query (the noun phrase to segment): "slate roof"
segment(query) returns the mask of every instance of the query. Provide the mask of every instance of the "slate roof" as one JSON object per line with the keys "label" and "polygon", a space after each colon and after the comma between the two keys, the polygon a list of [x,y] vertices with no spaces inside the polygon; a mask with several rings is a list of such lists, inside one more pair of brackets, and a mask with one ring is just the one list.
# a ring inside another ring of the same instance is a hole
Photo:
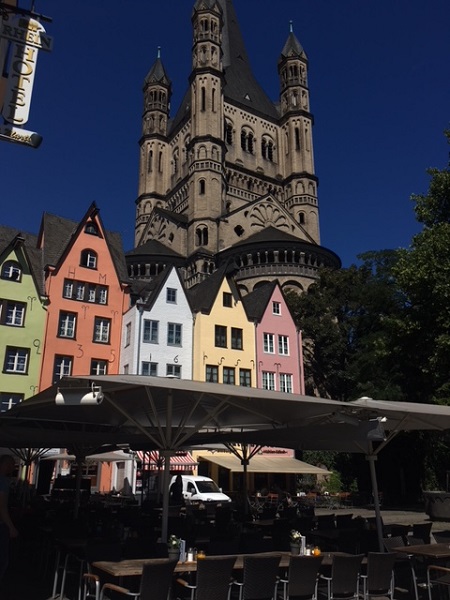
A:
{"label": "slate roof", "polygon": [[167,266],[157,275],[150,280],[133,280],[131,287],[131,294],[134,300],[141,299],[146,303],[146,307],[149,308],[153,303],[158,294],[157,293],[162,287],[170,272],[173,267],[171,266]]}
{"label": "slate roof", "polygon": [[259,322],[262,318],[275,288],[276,288],[278,284],[276,280],[274,280],[259,286],[254,290],[242,298],[243,304],[249,319],[258,321]]}
{"label": "slate roof", "polygon": [[163,64],[159,56],[158,56],[147,75],[144,81],[145,84],[156,83],[160,83],[170,87],[171,82],[167,75]]}
{"label": "slate roof", "polygon": [[[250,64],[232,0],[216,0],[222,9],[224,22],[222,41],[223,62],[225,79],[224,94],[225,100],[231,103],[237,103],[277,121],[279,115],[276,105],[271,101],[255,78]],[[188,112],[191,102],[189,89],[186,93],[175,117],[171,123],[171,130],[175,130],[183,120]]]}
{"label": "slate roof", "polygon": [[[44,213],[42,221],[40,236],[44,235],[43,252],[43,266],[57,266],[62,258],[74,236],[76,235],[80,226],[92,210],[98,211],[93,203],[83,219],[78,222],[48,213]],[[119,280],[123,282],[129,282],[121,236],[120,233],[104,230],[106,241],[114,263]]]}
{"label": "slate roof", "polygon": [[4,252],[13,242],[18,237],[24,238],[24,247],[32,275],[38,292],[41,296],[45,295],[44,279],[42,265],[42,254],[39,248],[37,247],[38,239],[36,235],[21,231],[15,228],[2,225],[0,225],[0,254]]}
{"label": "slate roof", "polygon": [[299,41],[292,30],[289,35],[281,53],[281,57],[297,56],[306,58],[306,55]]}
{"label": "slate roof", "polygon": [[209,313],[213,305],[224,277],[228,269],[227,263],[208,276],[206,280],[187,290],[188,299],[194,312],[198,312]]}
{"label": "slate roof", "polygon": [[146,256],[144,255],[166,256],[170,258],[179,258],[184,260],[184,257],[180,254],[169,248],[160,242],[156,240],[147,240],[144,244],[140,245],[126,253],[126,257],[135,256]]}

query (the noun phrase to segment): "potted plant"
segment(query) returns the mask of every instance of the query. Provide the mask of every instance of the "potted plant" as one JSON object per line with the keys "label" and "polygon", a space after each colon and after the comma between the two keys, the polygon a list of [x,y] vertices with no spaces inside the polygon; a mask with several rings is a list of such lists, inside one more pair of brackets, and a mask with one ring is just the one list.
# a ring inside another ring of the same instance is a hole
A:
{"label": "potted plant", "polygon": [[168,539],[167,545],[168,547],[168,554],[169,558],[173,558],[175,557],[179,558],[180,552],[181,539],[176,536],[175,534],[171,534]]}

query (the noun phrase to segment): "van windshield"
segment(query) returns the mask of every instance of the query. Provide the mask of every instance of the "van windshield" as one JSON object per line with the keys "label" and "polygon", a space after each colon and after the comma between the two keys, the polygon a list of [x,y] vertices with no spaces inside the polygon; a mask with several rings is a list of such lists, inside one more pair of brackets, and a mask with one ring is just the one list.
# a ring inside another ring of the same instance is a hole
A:
{"label": "van windshield", "polygon": [[206,480],[202,481],[198,481],[196,482],[199,493],[220,493],[220,489],[214,481],[209,481]]}

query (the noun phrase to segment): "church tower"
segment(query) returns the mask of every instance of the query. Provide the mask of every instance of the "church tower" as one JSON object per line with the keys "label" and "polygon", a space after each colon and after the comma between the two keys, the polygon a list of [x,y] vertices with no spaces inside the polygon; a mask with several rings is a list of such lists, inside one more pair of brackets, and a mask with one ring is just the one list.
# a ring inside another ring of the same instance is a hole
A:
{"label": "church tower", "polygon": [[193,31],[192,64],[188,90],[173,118],[169,113],[171,86],[159,54],[144,83],[143,133],[141,139],[139,190],[137,202],[135,248],[127,256],[130,277],[134,279],[150,279],[170,263],[181,267],[187,288],[196,285],[226,263],[240,289],[245,295],[263,282],[277,279],[284,288],[306,289],[316,278],[319,266],[340,267],[339,257],[320,245],[317,187],[314,165],[312,130],[313,118],[310,111],[307,57],[291,26],[289,34],[279,57],[280,102],[271,101],[253,75],[232,0],[195,0],[191,17]]}

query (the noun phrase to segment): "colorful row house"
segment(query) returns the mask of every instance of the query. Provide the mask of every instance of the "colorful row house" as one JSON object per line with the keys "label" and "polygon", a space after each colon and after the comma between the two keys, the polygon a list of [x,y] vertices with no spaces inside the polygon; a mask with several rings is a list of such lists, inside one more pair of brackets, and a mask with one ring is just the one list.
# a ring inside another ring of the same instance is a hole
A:
{"label": "colorful row house", "polygon": [[84,375],[117,374],[119,369],[123,314],[129,305],[129,285],[125,260],[120,235],[104,230],[97,207],[93,203],[79,223],[49,214],[44,215],[38,236],[23,234],[12,228],[0,227],[0,356],[2,367],[0,375],[1,411],[6,410],[13,405],[54,384],[64,375]]}
{"label": "colorful row house", "polygon": [[251,293],[242,297],[232,278],[227,275],[226,267],[220,268],[205,281],[186,291],[177,267],[168,267],[149,282],[134,282],[132,292],[132,307],[124,314],[120,366],[121,373],[171,377],[209,382],[260,388],[288,393],[304,394],[304,382],[301,338],[278,281],[261,284]]}

